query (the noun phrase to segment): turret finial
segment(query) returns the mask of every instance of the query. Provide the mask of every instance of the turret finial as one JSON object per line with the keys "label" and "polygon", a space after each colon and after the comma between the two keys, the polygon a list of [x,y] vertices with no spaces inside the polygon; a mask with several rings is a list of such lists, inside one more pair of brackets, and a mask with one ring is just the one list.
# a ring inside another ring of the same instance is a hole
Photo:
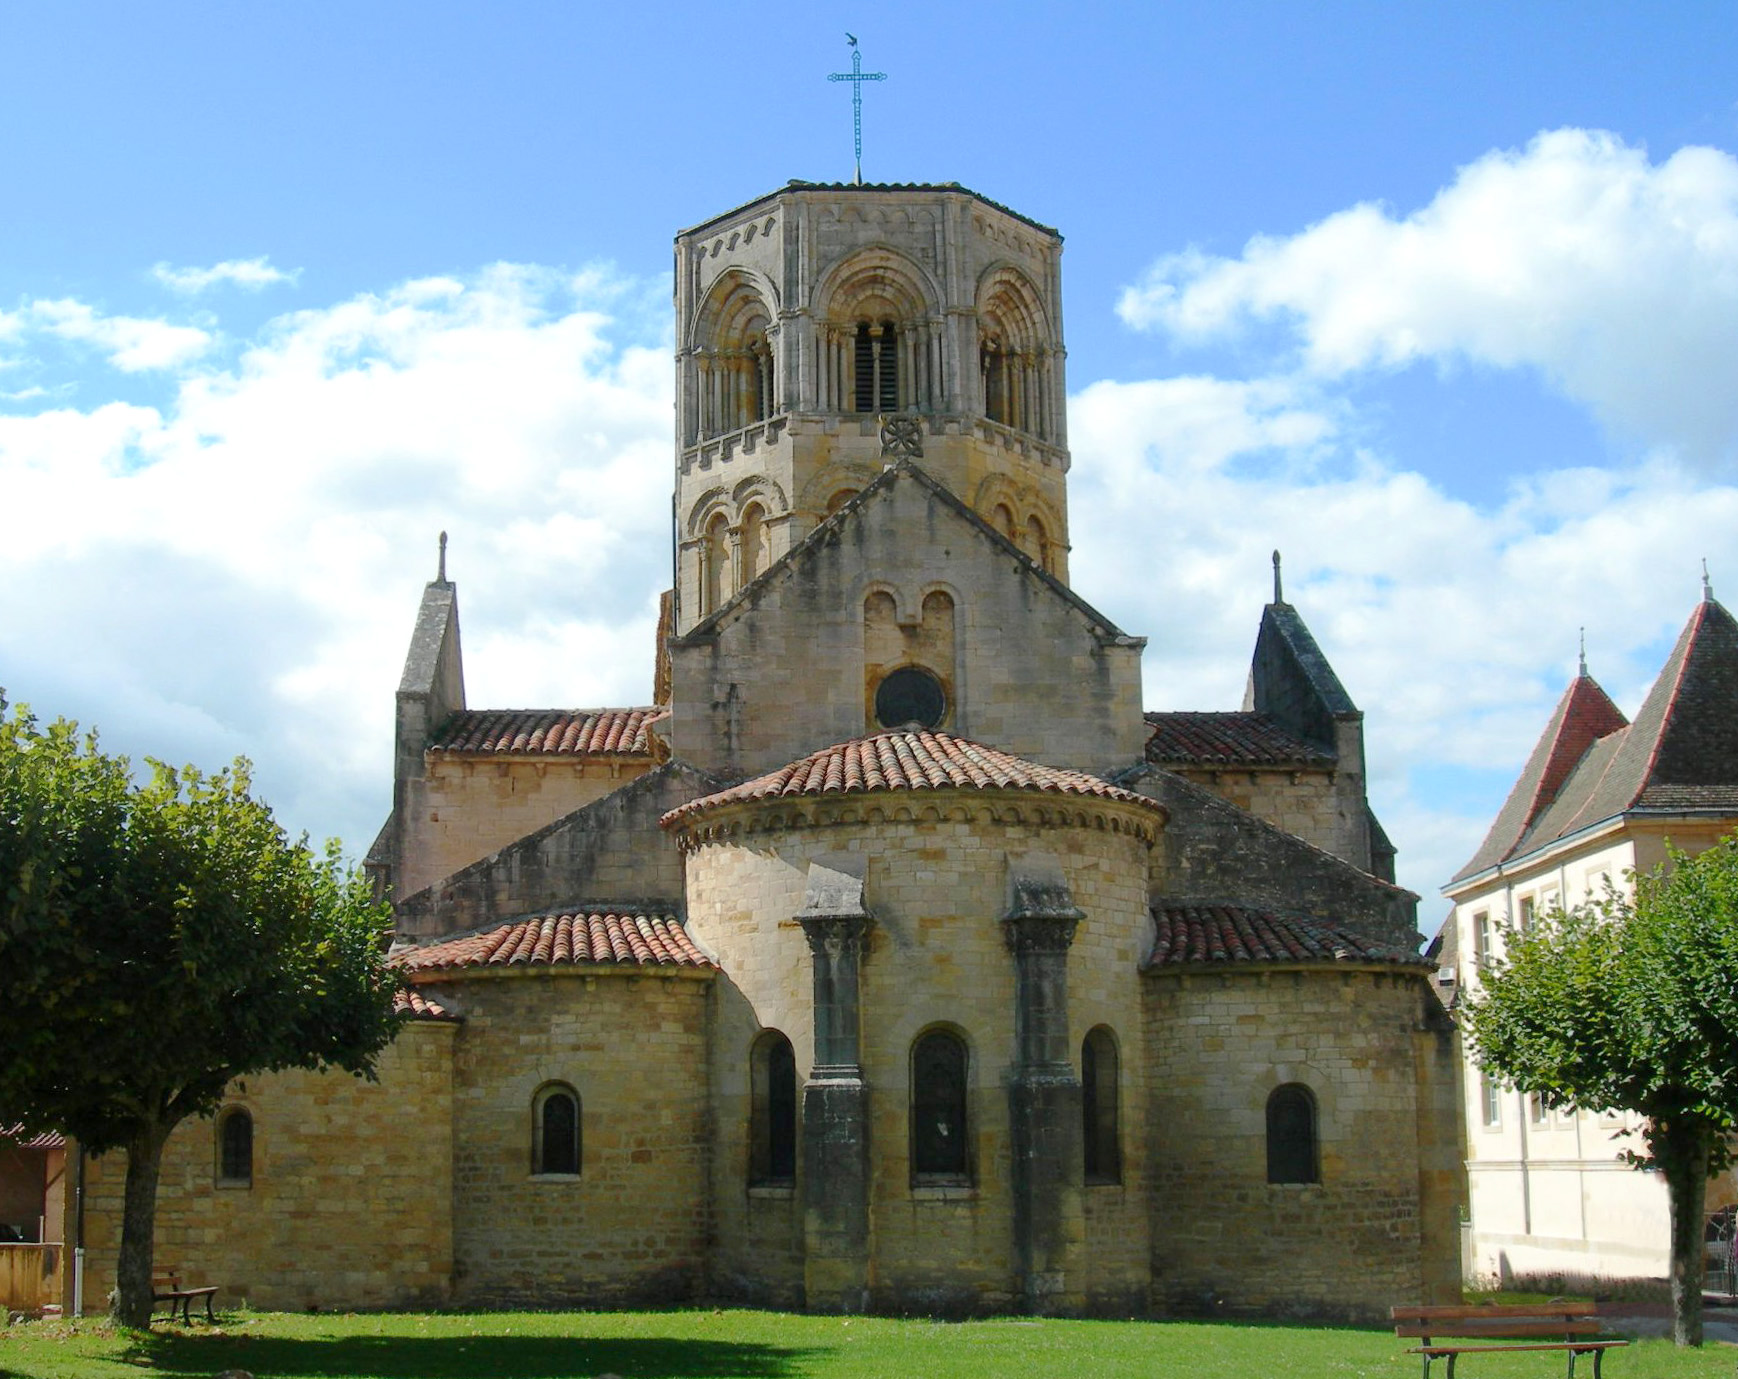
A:
{"label": "turret finial", "polygon": [[443,584],[447,583],[446,559],[448,540],[448,533],[443,530],[439,536],[439,555],[437,583]]}
{"label": "turret finial", "polygon": [[1710,602],[1714,599],[1706,556],[1702,560],[1702,573],[1703,601]]}
{"label": "turret finial", "polygon": [[1585,628],[1583,625],[1580,630],[1579,675],[1584,678],[1588,675],[1586,652]]}
{"label": "turret finial", "polygon": [[1273,603],[1280,604],[1284,602],[1283,595],[1281,567],[1281,552],[1276,548],[1272,554],[1273,576]]}

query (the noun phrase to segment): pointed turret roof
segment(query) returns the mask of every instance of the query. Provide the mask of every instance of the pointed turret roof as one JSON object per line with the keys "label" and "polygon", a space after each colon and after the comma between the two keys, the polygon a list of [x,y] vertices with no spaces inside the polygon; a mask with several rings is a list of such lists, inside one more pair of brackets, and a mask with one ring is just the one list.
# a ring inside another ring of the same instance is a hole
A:
{"label": "pointed turret roof", "polygon": [[[1738,811],[1738,629],[1738,621],[1710,595],[1697,606],[1633,723],[1624,726],[1621,715],[1588,676],[1577,677],[1480,851],[1456,877],[1456,882],[1500,863],[1627,812]],[[1578,711],[1581,722],[1569,722],[1566,710]],[[1553,792],[1546,789],[1553,779],[1561,782]],[[1600,721],[1614,725],[1598,732]]]}
{"label": "pointed turret roof", "polygon": [[1459,880],[1494,865],[1511,855],[1529,828],[1556,799],[1564,783],[1597,740],[1628,726],[1628,721],[1598,683],[1583,670],[1563,694],[1545,730],[1476,854],[1453,879]]}

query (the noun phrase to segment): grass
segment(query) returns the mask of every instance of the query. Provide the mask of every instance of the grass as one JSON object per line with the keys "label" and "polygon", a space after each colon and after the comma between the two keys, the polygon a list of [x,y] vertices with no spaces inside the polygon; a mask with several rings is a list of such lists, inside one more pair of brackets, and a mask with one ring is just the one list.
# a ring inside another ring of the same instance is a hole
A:
{"label": "grass", "polygon": [[[148,1334],[117,1331],[97,1322],[37,1322],[0,1329],[0,1375],[10,1379],[194,1379],[237,1367],[265,1379],[420,1379],[484,1375],[510,1379],[591,1379],[608,1373],[631,1379],[1115,1379],[1244,1379],[1275,1374],[1294,1379],[1354,1379],[1355,1375],[1413,1379],[1421,1365],[1389,1331],[1298,1326],[1003,1319],[958,1323],[723,1310],[618,1313],[228,1314],[217,1327],[160,1325]],[[1719,1344],[1681,1353],[1664,1340],[1649,1340],[1607,1356],[1608,1379],[1725,1379],[1733,1372],[1733,1351]],[[1477,1379],[1546,1379],[1563,1371],[1560,1354],[1469,1356],[1462,1367]]]}

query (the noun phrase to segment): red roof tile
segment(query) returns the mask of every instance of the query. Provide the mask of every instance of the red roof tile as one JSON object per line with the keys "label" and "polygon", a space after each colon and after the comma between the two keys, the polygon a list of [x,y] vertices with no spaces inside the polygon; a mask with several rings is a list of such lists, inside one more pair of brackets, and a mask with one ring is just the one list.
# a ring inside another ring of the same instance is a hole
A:
{"label": "red roof tile", "polygon": [[394,1012],[404,1014],[413,1020],[459,1021],[461,1017],[440,1002],[415,989],[400,990],[394,997]]}
{"label": "red roof tile", "polygon": [[394,961],[411,974],[453,969],[631,964],[641,966],[716,967],[689,939],[681,923],[672,916],[579,910],[536,914],[397,954]]}
{"label": "red roof tile", "polygon": [[468,753],[528,755],[650,755],[652,751],[651,726],[668,717],[669,708],[645,707],[621,709],[569,710],[462,710],[449,717],[429,741],[429,750]]}
{"label": "red roof tile", "polygon": [[1150,732],[1145,751],[1146,760],[1158,765],[1241,766],[1332,766],[1333,756],[1293,735],[1268,714],[1253,712],[1166,711],[1145,713]]}
{"label": "red roof tile", "polygon": [[948,733],[923,729],[899,729],[845,742],[815,752],[797,762],[724,791],[689,802],[663,816],[662,822],[667,828],[694,813],[714,806],[787,797],[841,796],[846,794],[933,790],[1019,790],[1110,799],[1157,809],[1155,802],[1081,772],[1040,765]]}
{"label": "red roof tile", "polygon": [[60,1132],[46,1131],[27,1138],[20,1138],[21,1124],[15,1124],[8,1128],[0,1128],[0,1141],[10,1141],[14,1149],[31,1150],[42,1150],[63,1149],[66,1145],[66,1137]]}
{"label": "red roof tile", "polygon": [[1172,969],[1192,965],[1274,963],[1386,963],[1424,967],[1431,965],[1418,951],[1376,943],[1327,922],[1280,916],[1269,912],[1226,905],[1180,905],[1154,908],[1156,939],[1147,967]]}

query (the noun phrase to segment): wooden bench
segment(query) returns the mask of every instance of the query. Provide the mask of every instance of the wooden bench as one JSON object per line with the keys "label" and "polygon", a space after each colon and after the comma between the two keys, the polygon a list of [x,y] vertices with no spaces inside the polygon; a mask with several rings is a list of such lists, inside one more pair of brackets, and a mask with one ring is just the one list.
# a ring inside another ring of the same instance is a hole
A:
{"label": "wooden bench", "polygon": [[[1447,1358],[1447,1379],[1453,1379],[1457,1357],[1466,1353],[1539,1350],[1568,1352],[1568,1376],[1573,1379],[1577,1356],[1591,1353],[1594,1358],[1593,1379],[1599,1379],[1603,1351],[1630,1343],[1621,1339],[1599,1339],[1600,1325],[1595,1304],[1554,1301],[1535,1305],[1428,1306],[1397,1306],[1390,1309],[1397,1337],[1421,1339],[1422,1343],[1407,1350],[1423,1356],[1425,1379],[1429,1379],[1432,1360]],[[1433,1342],[1433,1336],[1456,1338],[1450,1343]],[[1510,1343],[1487,1343],[1513,1337]]]}
{"label": "wooden bench", "polygon": [[217,1287],[184,1288],[180,1285],[178,1271],[174,1269],[158,1270],[153,1276],[153,1312],[158,1303],[168,1302],[171,1321],[179,1313],[184,1324],[191,1325],[190,1309],[195,1300],[203,1300],[208,1322],[215,1323],[213,1305]]}

